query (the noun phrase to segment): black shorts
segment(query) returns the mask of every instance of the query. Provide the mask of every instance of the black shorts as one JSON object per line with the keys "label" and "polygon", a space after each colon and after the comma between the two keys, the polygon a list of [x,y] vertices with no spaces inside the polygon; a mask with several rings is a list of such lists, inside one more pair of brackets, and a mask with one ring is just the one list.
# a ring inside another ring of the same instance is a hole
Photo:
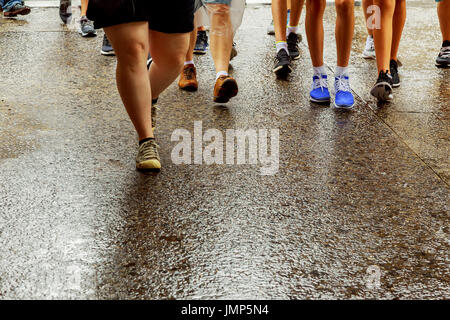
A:
{"label": "black shorts", "polygon": [[191,32],[194,28],[194,12],[195,0],[90,0],[89,3],[87,15],[90,20],[94,21],[94,25],[96,29],[132,22],[148,22],[151,30],[167,33],[186,33]]}

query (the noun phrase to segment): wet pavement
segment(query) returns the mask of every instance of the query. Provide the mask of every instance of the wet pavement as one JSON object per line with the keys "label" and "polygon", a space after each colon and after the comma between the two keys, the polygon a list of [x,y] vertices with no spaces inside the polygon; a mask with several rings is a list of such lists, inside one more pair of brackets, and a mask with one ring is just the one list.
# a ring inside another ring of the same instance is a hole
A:
{"label": "wet pavement", "polygon": [[[175,83],[161,97],[157,134],[163,166],[159,175],[145,175],[135,172],[136,136],[117,94],[114,77],[115,59],[99,55],[102,37],[83,40],[76,32],[61,25],[56,8],[35,8],[30,16],[13,20],[0,19],[0,213],[0,298],[152,299],[223,298],[285,299],[290,298],[450,298],[449,257],[449,140],[450,70],[437,69],[433,64],[441,43],[434,3],[425,5],[411,4],[400,51],[402,86],[395,91],[395,101],[389,105],[377,105],[368,92],[376,77],[376,63],[359,58],[366,40],[361,8],[356,9],[358,17],[351,64],[352,80],[358,103],[354,112],[336,112],[330,107],[319,107],[308,102],[311,72],[309,55],[304,42],[290,81],[276,81],[272,73],[273,38],[265,33],[271,18],[269,6],[251,6],[246,11],[243,25],[236,38],[239,54],[233,61],[234,73],[241,92],[226,108],[212,104],[214,72],[210,55],[196,57],[200,84],[198,93],[180,92]],[[280,169],[275,176],[262,176],[257,165],[173,165],[171,134],[177,128],[193,130],[194,121],[202,120],[204,129],[280,128]],[[326,61],[331,70],[335,63],[334,9],[326,9]]]}

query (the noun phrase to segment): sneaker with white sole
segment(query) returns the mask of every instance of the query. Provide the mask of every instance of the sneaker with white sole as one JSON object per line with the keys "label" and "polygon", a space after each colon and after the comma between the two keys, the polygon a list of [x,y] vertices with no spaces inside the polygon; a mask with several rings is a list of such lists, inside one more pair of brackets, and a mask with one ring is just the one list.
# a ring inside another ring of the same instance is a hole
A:
{"label": "sneaker with white sole", "polygon": [[317,103],[329,103],[330,101],[330,95],[328,87],[327,75],[323,74],[321,75],[314,75],[313,77],[313,81],[312,88],[310,92],[310,101]]}
{"label": "sneaker with white sole", "polygon": [[365,48],[362,54],[362,57],[366,59],[376,59],[376,55],[375,51],[374,40],[372,36],[368,36],[366,40]]}
{"label": "sneaker with white sole", "polygon": [[353,93],[352,95],[349,79],[349,77],[344,75],[335,77],[335,81],[334,85],[335,91],[335,96],[334,107],[338,109],[352,109],[355,103]]}
{"label": "sneaker with white sole", "polygon": [[394,99],[392,93],[393,89],[393,85],[392,76],[390,75],[388,70],[385,71],[380,71],[377,81],[370,91],[371,95],[375,97],[379,101],[384,102],[388,102]]}

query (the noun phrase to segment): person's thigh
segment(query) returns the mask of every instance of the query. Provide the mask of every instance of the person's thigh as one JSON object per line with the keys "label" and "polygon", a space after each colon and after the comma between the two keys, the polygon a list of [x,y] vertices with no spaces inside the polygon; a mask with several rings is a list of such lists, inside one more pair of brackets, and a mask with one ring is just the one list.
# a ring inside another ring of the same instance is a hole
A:
{"label": "person's thigh", "polygon": [[163,33],[158,31],[150,30],[149,33],[150,53],[152,58],[155,63],[162,65],[177,65],[181,62],[184,62],[184,58],[188,50],[189,46],[190,37],[190,33]]}
{"label": "person's thigh", "polygon": [[121,24],[104,28],[106,34],[112,45],[119,60],[125,58],[131,58],[143,55],[146,57],[149,50],[149,44],[148,40],[149,36],[148,22],[133,22],[129,23]]}

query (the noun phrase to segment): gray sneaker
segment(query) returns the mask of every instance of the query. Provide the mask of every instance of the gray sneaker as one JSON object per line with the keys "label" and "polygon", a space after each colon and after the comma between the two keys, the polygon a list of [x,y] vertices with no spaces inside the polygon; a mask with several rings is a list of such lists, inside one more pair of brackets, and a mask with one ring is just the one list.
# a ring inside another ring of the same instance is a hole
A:
{"label": "gray sneaker", "polygon": [[146,172],[150,171],[159,172],[161,168],[160,158],[158,150],[159,146],[156,144],[155,139],[151,139],[144,142],[139,146],[139,150],[136,159],[136,168],[138,171],[142,171]]}
{"label": "gray sneaker", "polygon": [[84,37],[95,37],[97,34],[96,30],[94,29],[93,22],[89,20],[86,16],[82,16],[80,20],[80,32],[83,38]]}

